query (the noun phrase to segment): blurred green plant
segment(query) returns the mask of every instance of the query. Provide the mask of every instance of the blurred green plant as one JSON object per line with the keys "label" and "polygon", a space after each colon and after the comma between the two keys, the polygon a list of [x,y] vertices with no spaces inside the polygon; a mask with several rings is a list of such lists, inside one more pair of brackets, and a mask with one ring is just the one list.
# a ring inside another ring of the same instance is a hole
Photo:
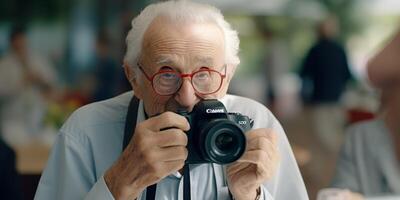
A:
{"label": "blurred green plant", "polygon": [[78,101],[71,99],[66,101],[60,102],[52,102],[48,105],[47,112],[44,118],[44,122],[45,126],[49,126],[58,130],[63,124],[73,111],[74,111],[82,105]]}

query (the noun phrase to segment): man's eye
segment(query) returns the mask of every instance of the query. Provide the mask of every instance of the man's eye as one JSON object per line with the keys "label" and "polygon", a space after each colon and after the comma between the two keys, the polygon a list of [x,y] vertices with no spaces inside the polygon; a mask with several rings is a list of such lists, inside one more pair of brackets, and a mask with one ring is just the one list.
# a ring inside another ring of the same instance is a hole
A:
{"label": "man's eye", "polygon": [[160,75],[162,79],[176,79],[177,75],[174,73],[164,73]]}
{"label": "man's eye", "polygon": [[205,80],[203,79],[208,79],[210,76],[211,75],[207,72],[201,72],[197,74],[196,77],[198,79]]}

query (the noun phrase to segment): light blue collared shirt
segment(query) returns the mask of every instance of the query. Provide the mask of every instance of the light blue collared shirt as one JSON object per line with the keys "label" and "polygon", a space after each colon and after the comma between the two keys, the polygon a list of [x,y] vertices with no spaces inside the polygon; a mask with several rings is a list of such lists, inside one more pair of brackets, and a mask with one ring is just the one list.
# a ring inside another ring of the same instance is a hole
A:
{"label": "light blue collared shirt", "polygon": [[[35,196],[36,200],[76,200],[81,199],[92,200],[110,200],[114,199],[104,180],[103,175],[119,157],[122,151],[125,120],[128,107],[133,92],[128,92],[112,99],[84,106],[73,113],[61,129],[52,151],[46,168],[42,176]],[[263,185],[261,199],[271,199],[282,200],[291,199],[304,200],[308,199],[304,184],[285,134],[281,126],[268,110],[262,105],[249,99],[226,94],[221,100],[229,112],[239,112],[255,120],[252,128],[270,127],[278,132],[278,147],[281,154],[281,163],[274,178]],[[191,165],[191,195],[193,200],[215,199],[222,200],[230,199],[223,166],[214,164],[201,164],[199,165]],[[183,199],[183,178],[178,171],[161,180],[157,185],[156,199]],[[143,102],[139,104],[137,123],[145,120]],[[138,199],[145,200],[145,190]],[[132,162],[140,162],[140,160],[132,160]]]}

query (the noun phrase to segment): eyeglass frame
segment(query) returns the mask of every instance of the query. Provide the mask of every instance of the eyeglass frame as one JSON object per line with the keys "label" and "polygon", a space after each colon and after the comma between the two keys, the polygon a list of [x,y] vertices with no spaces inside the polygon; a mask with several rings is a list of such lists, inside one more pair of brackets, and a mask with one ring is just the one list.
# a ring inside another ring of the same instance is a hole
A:
{"label": "eyeglass frame", "polygon": [[[200,69],[192,73],[186,73],[188,74],[178,72],[170,69],[166,70],[161,70],[150,76],[145,72],[143,68],[139,62],[137,62],[137,65],[140,70],[145,76],[148,81],[151,82],[152,88],[158,95],[163,96],[170,96],[176,94],[181,88],[183,84],[183,78],[188,77],[190,77],[190,81],[191,85],[196,93],[202,95],[208,95],[213,94],[217,92],[221,89],[223,81],[226,77],[227,65],[225,64],[224,63],[223,67],[225,71],[225,74],[213,69],[205,68]],[[205,71],[210,72],[215,72],[219,74],[221,78],[221,80],[218,89],[217,88],[214,92],[206,93],[201,93],[194,87],[192,78],[196,73],[203,72]],[[156,76],[166,72],[173,72],[179,75],[179,76],[182,80],[182,81],[179,87],[174,93],[168,94],[159,94],[155,88],[154,83],[154,81],[153,81]]]}

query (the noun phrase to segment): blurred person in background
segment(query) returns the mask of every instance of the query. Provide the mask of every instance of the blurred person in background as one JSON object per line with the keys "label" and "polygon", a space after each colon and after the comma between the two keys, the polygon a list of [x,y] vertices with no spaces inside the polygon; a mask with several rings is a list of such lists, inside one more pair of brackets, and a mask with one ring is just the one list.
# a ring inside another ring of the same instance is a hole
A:
{"label": "blurred person in background", "polygon": [[99,101],[107,99],[112,97],[116,95],[119,91],[120,86],[121,82],[125,79],[124,73],[122,69],[117,63],[115,59],[110,55],[110,40],[105,32],[101,32],[98,37],[96,43],[96,55],[94,67],[94,72],[95,86],[93,94],[91,101]]}
{"label": "blurred person in background", "polygon": [[336,41],[339,29],[336,19],[332,17],[321,22],[317,27],[318,38],[316,43],[309,51],[300,70],[300,76],[303,81],[303,85],[302,94],[304,102],[310,104],[312,111],[312,119],[315,132],[321,143],[326,150],[331,153],[336,153],[340,146],[342,139],[343,131],[345,123],[345,114],[339,102],[342,95],[346,87],[347,82],[351,79],[351,75],[345,50],[341,44]]}
{"label": "blurred person in background", "polygon": [[284,39],[279,37],[277,31],[266,28],[262,31],[267,49],[264,58],[263,67],[263,71],[267,85],[266,96],[266,104],[271,111],[279,118],[277,119],[285,120],[289,119],[296,115],[300,107],[298,95],[299,89],[296,74],[290,72],[291,64],[291,57],[288,46]]}
{"label": "blurred person in background", "polygon": [[280,80],[289,72],[290,68],[290,64],[287,46],[285,44],[283,40],[277,37],[273,30],[266,28],[262,34],[268,48],[265,54],[264,59],[264,66],[263,68],[267,83],[267,90],[266,95],[267,105],[274,106],[277,94],[279,94],[279,89]]}
{"label": "blurred person in background", "polygon": [[51,97],[53,88],[55,87],[56,77],[54,70],[46,60],[37,55],[33,54],[29,49],[24,26],[16,26],[11,30],[10,39],[10,46],[9,50],[0,60],[0,122],[2,129],[2,133],[5,140],[10,143],[17,143],[28,140],[28,136],[36,135],[41,129],[42,121],[46,108],[46,99]]}
{"label": "blurred person in background", "polygon": [[[166,1],[149,5],[134,19],[126,40],[127,50],[124,60],[124,70],[133,90],[108,100],[87,105],[74,112],[61,129],[45,170],[41,178],[35,199],[39,200],[110,199],[183,199],[208,199],[265,200],[308,199],[303,181],[285,133],[279,123],[269,110],[261,104],[246,98],[226,94],[229,84],[240,61],[238,56],[239,42],[238,34],[231,27],[217,8],[207,5],[181,0],[183,1]],[[229,112],[241,112],[254,120],[253,129],[246,132],[247,145],[243,156],[235,162],[225,165],[210,163],[194,164],[183,169],[188,155],[188,138],[186,133],[191,127],[187,120],[176,112],[181,109],[190,112],[197,103],[205,99],[221,99]],[[185,192],[189,188],[191,192]]]}
{"label": "blurred person in background", "polygon": [[350,190],[351,197],[349,200],[362,199],[362,195],[367,197],[376,196],[398,195],[398,199],[400,195],[400,91],[400,30],[392,41],[387,45],[374,57],[369,61],[368,70],[370,79],[374,86],[381,90],[381,115],[374,120],[358,123],[352,126],[347,130],[346,139],[341,151],[337,165],[336,174],[330,186]]}
{"label": "blurred person in background", "polygon": [[16,168],[16,156],[14,151],[3,141],[1,137],[0,138],[0,193],[0,199],[9,200],[22,200],[22,189],[19,175]]}

